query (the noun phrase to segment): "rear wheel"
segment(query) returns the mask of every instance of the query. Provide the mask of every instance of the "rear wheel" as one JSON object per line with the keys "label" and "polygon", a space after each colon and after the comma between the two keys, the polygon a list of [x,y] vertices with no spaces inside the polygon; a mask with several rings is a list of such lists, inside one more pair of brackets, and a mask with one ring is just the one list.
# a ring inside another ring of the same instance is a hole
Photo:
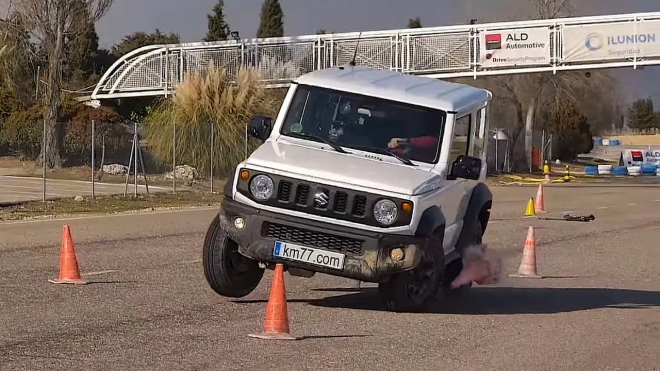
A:
{"label": "rear wheel", "polygon": [[392,276],[388,282],[379,284],[379,293],[386,304],[388,310],[398,312],[410,312],[422,310],[434,299],[437,292],[444,269],[442,242],[442,236],[434,235],[430,240],[423,253],[421,261],[414,269]]}
{"label": "rear wheel", "polygon": [[260,282],[264,273],[264,269],[260,268],[257,262],[242,255],[238,251],[238,244],[229,237],[221,224],[219,215],[215,216],[207,231],[203,247],[203,266],[206,279],[211,288],[221,296],[232,297],[243,297],[252,292]]}

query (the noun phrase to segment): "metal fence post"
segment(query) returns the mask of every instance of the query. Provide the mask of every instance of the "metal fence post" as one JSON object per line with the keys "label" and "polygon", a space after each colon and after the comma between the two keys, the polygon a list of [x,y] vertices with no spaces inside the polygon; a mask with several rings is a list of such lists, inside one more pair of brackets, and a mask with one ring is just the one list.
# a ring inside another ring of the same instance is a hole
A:
{"label": "metal fence post", "polygon": [[173,125],[173,140],[172,147],[173,145],[172,153],[173,157],[172,161],[173,183],[173,193],[176,193],[176,122],[174,122]]}
{"label": "metal fence post", "polygon": [[92,198],[95,198],[95,120],[92,120],[91,125],[91,168],[92,188]]}
{"label": "metal fence post", "polygon": [[213,121],[211,121],[210,126],[210,131],[211,129],[210,136],[210,180],[211,192],[213,195],[214,191],[214,186],[213,179],[214,175],[213,170],[213,161],[214,133],[214,128]]}
{"label": "metal fence post", "polygon": [[134,181],[135,183],[134,196],[137,197],[138,191],[137,192],[138,186],[138,168],[137,164],[138,160],[138,153],[139,139],[137,126],[137,122],[134,122],[134,139],[135,143],[134,150]]}
{"label": "metal fence post", "polygon": [[42,201],[45,202],[46,200],[46,144],[47,143],[46,136],[46,121],[44,118],[43,123],[43,127],[42,150],[42,188],[43,186],[42,193]]}

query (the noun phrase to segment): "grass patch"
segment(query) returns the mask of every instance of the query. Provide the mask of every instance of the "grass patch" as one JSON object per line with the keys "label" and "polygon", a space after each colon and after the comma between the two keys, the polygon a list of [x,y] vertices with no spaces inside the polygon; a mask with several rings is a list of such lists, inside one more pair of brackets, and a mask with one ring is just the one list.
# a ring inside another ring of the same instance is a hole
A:
{"label": "grass patch", "polygon": [[0,221],[67,216],[93,214],[109,214],[136,211],[153,211],[159,209],[170,209],[186,207],[198,207],[219,205],[224,197],[222,194],[214,194],[202,192],[185,191],[174,194],[158,194],[131,196],[125,197],[121,195],[97,196],[94,200],[90,197],[77,201],[71,198],[53,200],[45,202],[39,201],[32,201],[9,205],[0,206]]}

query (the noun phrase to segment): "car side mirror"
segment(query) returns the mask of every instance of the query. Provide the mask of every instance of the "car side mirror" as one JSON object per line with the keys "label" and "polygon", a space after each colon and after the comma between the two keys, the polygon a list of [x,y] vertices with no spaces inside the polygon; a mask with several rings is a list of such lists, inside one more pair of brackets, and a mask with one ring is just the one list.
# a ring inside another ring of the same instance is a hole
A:
{"label": "car side mirror", "polygon": [[251,136],[264,141],[270,136],[272,128],[272,118],[264,116],[256,116],[251,118],[250,123],[249,133]]}
{"label": "car side mirror", "polygon": [[482,165],[482,161],[479,158],[461,155],[454,162],[451,167],[448,179],[454,180],[459,178],[473,180],[479,180]]}

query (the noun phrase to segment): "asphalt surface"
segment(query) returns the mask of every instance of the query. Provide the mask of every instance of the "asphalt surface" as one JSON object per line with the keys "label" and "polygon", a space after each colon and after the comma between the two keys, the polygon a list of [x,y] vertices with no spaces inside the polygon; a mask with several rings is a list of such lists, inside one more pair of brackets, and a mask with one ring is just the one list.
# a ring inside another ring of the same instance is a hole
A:
{"label": "asphalt surface", "polygon": [[[0,203],[19,202],[23,201],[40,200],[43,198],[43,183],[42,178],[10,176],[0,176]],[[50,179],[46,178],[46,199],[81,196],[92,196],[92,181],[86,181]],[[98,195],[119,194],[123,194],[126,189],[126,185],[122,184],[100,183],[96,182],[94,186],[94,193]],[[162,191],[166,188],[149,186],[149,192],[155,192]],[[146,186],[138,184],[138,193],[142,194],[146,194]],[[128,183],[128,193],[133,194],[135,189],[134,185],[130,183],[132,179]]]}
{"label": "asphalt surface", "polygon": [[[503,370],[660,370],[660,248],[660,196],[657,186],[552,185],[545,188],[545,203],[551,217],[566,212],[595,215],[596,220],[588,223],[523,219],[527,198],[536,194],[536,187],[496,187],[493,220],[486,232],[485,242],[503,258],[505,274],[516,272],[529,225],[536,226],[538,270],[544,280],[505,278],[498,285],[475,287],[466,299],[452,303],[437,303],[427,313],[403,314],[385,312],[372,288],[356,289],[356,282],[322,275],[307,279],[286,275],[291,333],[304,338],[293,343],[251,339],[247,334],[261,332],[271,276],[269,271],[256,291],[244,298],[232,300],[215,295],[205,282],[201,262],[201,246],[206,227],[216,212],[212,209],[35,222],[7,222],[0,225],[0,370],[102,369],[135,370]],[[83,286],[53,285],[46,280],[57,277],[62,224],[70,224],[81,271],[91,284]]]}

